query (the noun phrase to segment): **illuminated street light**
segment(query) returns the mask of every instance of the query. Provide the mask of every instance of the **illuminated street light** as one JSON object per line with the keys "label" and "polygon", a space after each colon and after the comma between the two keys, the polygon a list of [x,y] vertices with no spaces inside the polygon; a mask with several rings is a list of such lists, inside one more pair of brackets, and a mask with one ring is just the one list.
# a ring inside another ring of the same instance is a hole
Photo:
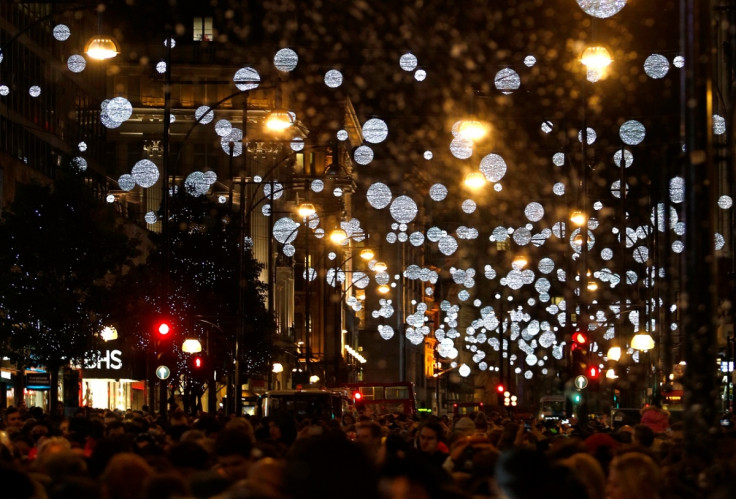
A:
{"label": "illuminated street light", "polygon": [[192,338],[188,338],[183,342],[182,347],[182,351],[186,353],[198,353],[202,351],[202,347],[201,343],[198,339]]}
{"label": "illuminated street light", "polygon": [[585,223],[587,218],[583,212],[579,210],[576,210],[571,214],[570,219],[572,223],[578,226],[583,226]]}
{"label": "illuminated street light", "polygon": [[621,357],[622,352],[621,347],[617,346],[611,346],[608,351],[606,355],[607,358],[614,361],[619,361]]}
{"label": "illuminated street light", "polygon": [[95,60],[107,60],[115,57],[121,52],[117,43],[111,36],[97,34],[99,35],[92,36],[85,46],[84,51],[86,55]]}
{"label": "illuminated street light", "polygon": [[581,55],[580,60],[581,63],[588,68],[593,70],[600,71],[610,65],[613,60],[609,51],[604,45],[592,45],[585,48]]}
{"label": "illuminated street light", "polygon": [[512,263],[512,267],[516,270],[522,270],[528,263],[526,256],[522,255],[517,255],[514,259]]}
{"label": "illuminated street light", "polygon": [[369,261],[374,258],[375,254],[373,250],[370,248],[365,248],[361,250],[360,254],[360,258],[366,261]]}
{"label": "illuminated street light", "polygon": [[284,368],[282,364],[277,362],[278,363],[274,363],[272,367],[272,373],[278,374],[284,371]]}
{"label": "illuminated street light", "polygon": [[640,331],[633,337],[631,343],[631,347],[637,350],[643,351],[647,351],[653,349],[655,345],[653,338],[648,333],[644,331]]}
{"label": "illuminated street light", "polygon": [[298,209],[298,213],[301,218],[306,219],[311,216],[316,212],[315,206],[311,203],[302,203]]}
{"label": "illuminated street light", "polygon": [[270,112],[266,120],[266,126],[269,130],[279,132],[287,129],[293,126],[295,121],[293,113],[283,109],[277,109]]}
{"label": "illuminated street light", "polygon": [[390,286],[383,284],[378,287],[378,292],[382,294],[387,294],[390,290]]}
{"label": "illuminated street light", "polygon": [[342,244],[347,238],[348,237],[346,232],[342,229],[334,229],[330,234],[330,240],[335,244]]}
{"label": "illuminated street light", "polygon": [[460,125],[458,131],[458,135],[466,139],[474,141],[474,142],[482,139],[488,134],[489,130],[488,124],[477,120],[464,120]]}
{"label": "illuminated street light", "polygon": [[384,261],[379,261],[374,265],[373,270],[378,273],[383,272],[387,270],[387,265]]}
{"label": "illuminated street light", "polygon": [[486,182],[485,176],[480,172],[471,172],[465,176],[464,183],[466,186],[472,189],[477,189],[483,186]]}

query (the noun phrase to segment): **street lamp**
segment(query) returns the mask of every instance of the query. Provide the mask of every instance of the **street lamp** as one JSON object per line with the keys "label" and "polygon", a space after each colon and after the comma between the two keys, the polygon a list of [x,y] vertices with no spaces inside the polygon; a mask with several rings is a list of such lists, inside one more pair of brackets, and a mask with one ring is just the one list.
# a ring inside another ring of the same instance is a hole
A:
{"label": "street lamp", "polygon": [[486,183],[486,179],[484,175],[480,172],[471,172],[466,175],[464,179],[464,184],[468,187],[472,189],[477,189],[482,187]]}
{"label": "street lamp", "polygon": [[652,337],[645,331],[639,331],[632,339],[631,344],[631,348],[642,351],[648,351],[654,348],[655,343]]}
{"label": "street lamp", "polygon": [[84,48],[84,51],[86,55],[95,60],[107,60],[116,57],[120,52],[119,46],[115,40],[110,36],[98,34],[89,39]]}
{"label": "street lamp", "polygon": [[305,241],[304,274],[305,284],[304,315],[304,338],[306,349],[306,369],[307,375],[311,375],[311,324],[310,309],[311,305],[310,294],[311,268],[310,267],[309,241],[309,231],[308,218],[315,214],[316,210],[312,203],[304,202],[298,208],[298,214],[302,219],[306,230]]}

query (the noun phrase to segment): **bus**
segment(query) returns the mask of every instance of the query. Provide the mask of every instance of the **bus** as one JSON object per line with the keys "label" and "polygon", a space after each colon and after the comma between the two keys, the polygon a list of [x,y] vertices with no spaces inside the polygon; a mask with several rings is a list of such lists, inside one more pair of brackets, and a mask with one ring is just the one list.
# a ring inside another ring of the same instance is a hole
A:
{"label": "bus", "polygon": [[566,399],[564,395],[547,395],[541,397],[539,403],[539,415],[538,419],[541,421],[548,420],[561,420],[567,418],[566,403]]}
{"label": "bus", "polygon": [[347,392],[343,390],[287,390],[266,392],[261,398],[261,409],[263,417],[268,416],[288,415],[298,420],[311,419],[320,419],[324,420],[333,419],[340,420],[345,413],[354,413],[354,406]]}
{"label": "bus", "polygon": [[414,384],[410,382],[361,382],[341,385],[351,391],[356,408],[359,413],[368,415],[397,414],[404,414],[413,418],[417,411]]}

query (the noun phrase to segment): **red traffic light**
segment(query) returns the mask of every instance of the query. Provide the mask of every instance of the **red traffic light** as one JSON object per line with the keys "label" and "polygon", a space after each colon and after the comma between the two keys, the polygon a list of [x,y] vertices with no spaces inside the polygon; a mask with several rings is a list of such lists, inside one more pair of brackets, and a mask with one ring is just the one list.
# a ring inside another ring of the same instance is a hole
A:
{"label": "red traffic light", "polygon": [[162,321],[157,324],[156,329],[157,332],[159,336],[164,337],[168,336],[172,329],[171,325],[166,321]]}
{"label": "red traffic light", "polygon": [[201,356],[195,356],[193,359],[192,364],[195,369],[198,369],[202,367],[203,365],[203,360]]}
{"label": "red traffic light", "polygon": [[357,391],[353,393],[353,397],[356,402],[360,401],[362,398],[362,394],[359,392]]}
{"label": "red traffic light", "polygon": [[500,394],[502,394],[505,392],[505,388],[503,384],[498,384],[496,387],[496,391]]}
{"label": "red traffic light", "polygon": [[586,334],[580,331],[576,331],[572,336],[573,342],[579,345],[583,345],[587,343],[588,342],[588,338]]}
{"label": "red traffic light", "polygon": [[599,370],[597,366],[590,366],[588,370],[588,374],[590,379],[595,379],[597,378],[599,374]]}

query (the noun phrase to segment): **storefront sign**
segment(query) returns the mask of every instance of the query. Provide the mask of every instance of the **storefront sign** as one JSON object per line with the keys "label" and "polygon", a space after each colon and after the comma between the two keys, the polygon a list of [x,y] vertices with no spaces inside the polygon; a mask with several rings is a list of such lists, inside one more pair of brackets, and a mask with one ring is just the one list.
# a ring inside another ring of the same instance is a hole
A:
{"label": "storefront sign", "polygon": [[50,374],[48,373],[26,373],[26,388],[33,390],[49,390],[51,385]]}

